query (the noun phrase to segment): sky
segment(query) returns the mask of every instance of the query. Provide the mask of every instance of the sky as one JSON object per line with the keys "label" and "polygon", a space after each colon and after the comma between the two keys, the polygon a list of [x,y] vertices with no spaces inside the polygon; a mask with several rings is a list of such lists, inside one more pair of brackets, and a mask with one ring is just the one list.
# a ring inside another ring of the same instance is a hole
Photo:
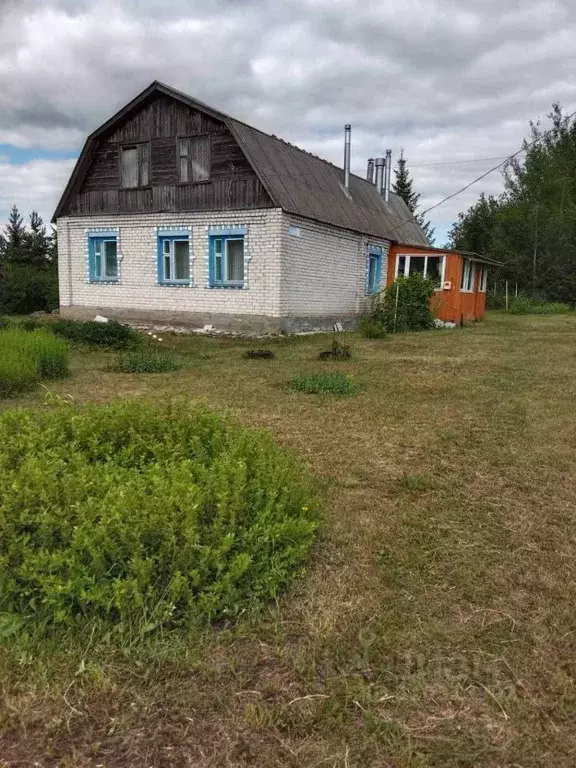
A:
{"label": "sky", "polygon": [[[546,124],[551,103],[559,101],[568,113],[576,109],[576,2],[571,0],[225,0],[0,0],[0,222],[14,203],[27,215],[34,208],[49,221],[86,136],[156,78],[237,118],[342,165],[344,123],[352,123],[352,170],[364,176],[367,158],[382,155],[390,147],[394,164],[403,148],[425,209],[458,189],[519,148],[532,118]],[[443,245],[452,222],[483,193],[497,194],[503,186],[498,171],[429,214],[436,228],[436,245]]]}

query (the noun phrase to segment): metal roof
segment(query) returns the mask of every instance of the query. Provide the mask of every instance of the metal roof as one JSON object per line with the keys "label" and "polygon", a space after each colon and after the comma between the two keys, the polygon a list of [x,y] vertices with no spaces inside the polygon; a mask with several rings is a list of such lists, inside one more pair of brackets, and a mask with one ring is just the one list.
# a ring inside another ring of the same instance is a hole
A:
{"label": "metal roof", "polygon": [[229,118],[226,122],[275,203],[287,212],[372,236],[395,240],[411,245],[429,245],[429,241],[402,199],[391,192],[389,202],[384,201],[373,184],[355,175],[350,174],[350,186],[348,191],[343,187],[343,170],[326,161],[280,139],[233,119]]}
{"label": "metal roof", "polygon": [[192,108],[198,109],[223,122],[234,136],[275,205],[293,214],[374,237],[383,238],[414,246],[429,246],[429,242],[415,218],[401,198],[391,192],[389,202],[384,201],[373,184],[358,176],[351,174],[349,191],[343,187],[344,170],[297,147],[226,115],[158,81],[153,83],[89,136],[53,217],[53,222],[60,216],[74,190],[79,188],[88,170],[93,149],[99,137],[141,106],[143,102],[158,93],[170,96]]}

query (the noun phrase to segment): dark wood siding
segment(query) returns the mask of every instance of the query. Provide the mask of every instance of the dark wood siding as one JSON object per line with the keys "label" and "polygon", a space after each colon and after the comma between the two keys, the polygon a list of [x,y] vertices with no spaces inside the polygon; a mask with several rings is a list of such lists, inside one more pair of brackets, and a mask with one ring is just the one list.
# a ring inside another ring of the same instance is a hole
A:
{"label": "dark wood siding", "polygon": [[[227,209],[272,207],[272,202],[247,159],[224,123],[164,95],[158,95],[100,138],[93,152],[89,167],[81,188],[73,193],[68,210],[62,215],[74,215],[143,212],[215,210]],[[177,138],[210,134],[211,156],[211,173],[209,181],[183,184],[179,183],[177,155]],[[119,148],[123,143],[149,141],[150,161],[150,187],[136,189],[121,189]]]}

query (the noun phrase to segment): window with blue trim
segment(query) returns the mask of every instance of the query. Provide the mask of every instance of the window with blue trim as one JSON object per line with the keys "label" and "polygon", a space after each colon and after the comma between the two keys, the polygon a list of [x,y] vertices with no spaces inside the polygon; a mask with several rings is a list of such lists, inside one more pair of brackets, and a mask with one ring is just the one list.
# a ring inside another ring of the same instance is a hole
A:
{"label": "window with blue trim", "polygon": [[371,247],[368,256],[367,282],[366,287],[366,292],[370,294],[375,293],[379,290],[382,276],[382,250],[378,247]]}
{"label": "window with blue trim", "polygon": [[210,238],[210,285],[214,287],[244,287],[244,266],[245,258],[244,235],[234,235],[226,236],[213,234]]}
{"label": "window with blue trim", "polygon": [[118,281],[118,237],[114,234],[106,234],[102,233],[101,235],[89,235],[89,275],[91,281],[100,281],[111,282]]}
{"label": "window with blue trim", "polygon": [[177,235],[164,235],[160,234],[158,237],[158,282],[164,284],[186,285],[190,284],[190,261],[189,238],[187,234]]}

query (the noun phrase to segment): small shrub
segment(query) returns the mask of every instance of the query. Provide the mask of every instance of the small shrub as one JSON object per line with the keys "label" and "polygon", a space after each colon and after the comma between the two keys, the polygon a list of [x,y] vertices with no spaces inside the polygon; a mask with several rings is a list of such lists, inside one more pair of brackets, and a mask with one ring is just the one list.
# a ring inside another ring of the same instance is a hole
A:
{"label": "small shrub", "polygon": [[377,334],[385,330],[391,333],[399,332],[427,330],[434,328],[434,314],[431,308],[431,301],[436,289],[436,283],[416,273],[406,277],[400,277],[392,284],[372,297],[370,307],[361,320],[364,321],[364,328],[370,333],[376,333],[370,338],[383,338]]}
{"label": "small shrub", "polygon": [[123,353],[119,356],[116,370],[127,373],[164,373],[179,370],[182,366],[181,362],[173,356],[165,353],[145,350],[136,350]]}
{"label": "small shrub", "polygon": [[140,334],[129,326],[113,320],[103,323],[92,321],[80,321],[69,319],[60,319],[50,324],[53,332],[73,342],[115,348],[125,348],[137,344],[142,338]]}
{"label": "small shrub", "polygon": [[19,328],[26,331],[31,331],[36,330],[43,327],[43,324],[35,317],[29,316],[22,319],[18,325]]}
{"label": "small shrub", "polygon": [[0,317],[0,331],[9,329],[9,328],[13,327],[14,323],[13,322],[10,318],[6,317]]}
{"label": "small shrub", "polygon": [[40,379],[55,379],[65,377],[68,373],[68,350],[65,342],[46,330],[26,331],[15,327],[8,330],[0,331],[0,395],[10,395],[33,386]]}
{"label": "small shrub", "polygon": [[292,379],[291,383],[291,387],[296,390],[314,394],[322,393],[336,395],[352,395],[356,394],[358,390],[358,386],[350,375],[345,375],[338,372],[332,372],[330,373],[315,373],[299,375]]}
{"label": "small shrub", "polygon": [[243,357],[246,359],[274,359],[275,355],[273,351],[269,349],[251,349],[244,352]]}
{"label": "small shrub", "polygon": [[82,407],[59,405],[42,411],[14,410],[0,414],[0,612],[36,621],[46,629],[55,624],[82,626],[97,619],[114,631],[143,633],[164,625],[182,625],[236,615],[265,600],[276,597],[298,572],[314,538],[317,522],[316,507],[309,480],[301,465],[276,445],[268,433],[240,428],[207,411],[186,406],[163,408],[136,401],[119,404]]}
{"label": "small shrub", "polygon": [[558,302],[550,302],[521,295],[512,299],[509,304],[509,311],[513,314],[525,315],[530,314],[546,315],[557,314],[565,314],[573,311],[569,305]]}
{"label": "small shrub", "polygon": [[360,320],[359,327],[360,332],[367,338],[372,339],[385,339],[388,335],[388,331],[381,321],[368,315],[363,315]]}
{"label": "small shrub", "polygon": [[334,338],[330,350],[326,350],[319,353],[319,359],[324,360],[333,359],[340,360],[349,359],[352,355],[350,347],[348,344],[342,344],[338,339]]}

